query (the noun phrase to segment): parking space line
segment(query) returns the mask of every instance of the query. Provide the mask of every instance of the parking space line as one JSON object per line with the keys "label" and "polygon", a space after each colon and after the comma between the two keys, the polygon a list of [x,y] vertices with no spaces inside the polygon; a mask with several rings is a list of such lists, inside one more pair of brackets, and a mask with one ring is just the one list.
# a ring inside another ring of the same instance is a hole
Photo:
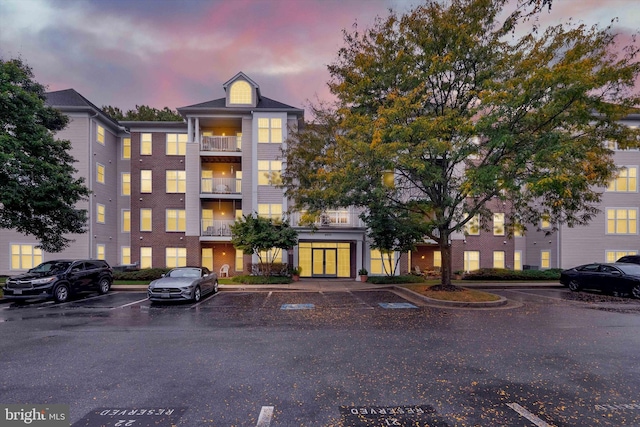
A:
{"label": "parking space line", "polygon": [[144,302],[148,300],[148,298],[145,298],[143,299],[129,303],[120,306],[114,307],[112,307],[111,310],[128,307],[129,306]]}
{"label": "parking space line", "polygon": [[273,414],[274,408],[273,406],[263,406],[260,413],[256,427],[269,427],[270,425]]}
{"label": "parking space line", "polygon": [[547,423],[517,403],[508,403],[507,405],[512,409],[525,418],[530,421],[538,427],[555,427],[552,425]]}

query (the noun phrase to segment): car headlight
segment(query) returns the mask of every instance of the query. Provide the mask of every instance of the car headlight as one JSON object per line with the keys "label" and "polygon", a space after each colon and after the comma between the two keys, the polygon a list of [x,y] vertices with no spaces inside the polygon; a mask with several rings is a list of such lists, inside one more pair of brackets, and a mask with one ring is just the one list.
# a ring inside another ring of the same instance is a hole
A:
{"label": "car headlight", "polygon": [[49,277],[38,279],[33,280],[32,283],[34,285],[40,285],[49,283],[57,279],[56,278],[54,275],[53,277]]}

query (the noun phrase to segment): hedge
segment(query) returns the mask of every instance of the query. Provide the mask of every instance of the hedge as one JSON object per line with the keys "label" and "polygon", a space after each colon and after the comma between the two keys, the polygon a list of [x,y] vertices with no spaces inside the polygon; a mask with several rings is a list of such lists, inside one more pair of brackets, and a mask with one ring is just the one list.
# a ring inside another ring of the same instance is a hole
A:
{"label": "hedge", "polygon": [[133,281],[150,281],[158,279],[163,275],[161,274],[165,274],[172,269],[166,268],[151,268],[149,269],[145,269],[133,271],[120,272],[114,271],[113,276],[114,280]]}
{"label": "hedge", "polygon": [[505,280],[522,280],[527,281],[531,280],[552,281],[559,281],[561,269],[531,270],[514,270],[504,269],[485,268],[466,273],[462,277],[463,280],[480,280],[484,281],[489,280],[496,280],[500,281]]}

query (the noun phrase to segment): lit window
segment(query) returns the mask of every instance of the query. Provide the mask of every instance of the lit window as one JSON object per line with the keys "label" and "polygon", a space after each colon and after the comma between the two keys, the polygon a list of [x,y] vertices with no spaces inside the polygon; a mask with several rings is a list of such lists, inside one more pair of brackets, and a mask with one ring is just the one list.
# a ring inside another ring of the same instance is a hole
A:
{"label": "lit window", "polygon": [[121,247],[121,265],[130,265],[131,263],[131,251],[130,247],[126,246],[122,246],[124,247]]}
{"label": "lit window", "polygon": [[541,221],[541,227],[542,229],[546,229],[551,228],[550,218],[548,214],[543,214]]}
{"label": "lit window", "polygon": [[258,174],[259,172],[258,183],[260,185],[278,185],[282,183],[281,174],[282,166],[282,162],[277,160],[267,161],[269,160],[258,160]]}
{"label": "lit window", "polygon": [[11,244],[11,270],[24,270],[33,268],[42,262],[42,256],[43,258],[42,250],[31,244]]}
{"label": "lit window", "polygon": [[97,244],[96,249],[96,258],[100,260],[104,260],[105,258],[105,245],[103,244]]}
{"label": "lit window", "polygon": [[209,247],[210,248],[202,248],[201,253],[201,264],[202,266],[207,268],[211,271],[213,271],[213,248]]}
{"label": "lit window", "polygon": [[186,266],[186,248],[165,248],[165,258],[166,262],[165,263],[167,268],[173,268]]}
{"label": "lit window", "polygon": [[121,176],[121,186],[122,190],[121,193],[123,196],[129,196],[131,193],[131,174],[129,173],[122,173]]}
{"label": "lit window", "polygon": [[504,269],[505,267],[505,252],[503,251],[493,251],[493,268]]}
{"label": "lit window", "polygon": [[494,213],[493,216],[493,234],[496,236],[504,236],[505,234],[505,214],[503,213]]}
{"label": "lit window", "polygon": [[612,263],[616,261],[620,258],[624,256],[631,255],[637,255],[638,253],[637,251],[633,250],[622,250],[618,251],[614,250],[608,250],[610,251],[606,251],[606,262],[608,263]]}
{"label": "lit window", "polygon": [[230,90],[230,104],[252,104],[252,88],[250,84],[243,80],[238,80],[231,85]]}
{"label": "lit window", "polygon": [[97,210],[96,208],[97,215],[96,222],[104,224],[105,222],[105,205],[101,204],[97,204]]}
{"label": "lit window", "polygon": [[434,251],[433,254],[433,266],[436,267],[440,267],[442,266],[442,262],[441,251]]}
{"label": "lit window", "polygon": [[465,233],[468,235],[479,235],[480,233],[480,225],[479,216],[475,215],[466,223],[465,228]]}
{"label": "lit window", "polygon": [[480,268],[479,260],[480,256],[480,251],[464,251],[464,270],[468,272],[468,271],[472,271],[477,270]]}
{"label": "lit window", "polygon": [[620,170],[617,175],[616,178],[611,181],[608,187],[607,191],[612,192],[637,192],[637,167],[625,167]]}
{"label": "lit window", "polygon": [[122,158],[125,159],[130,159],[131,157],[131,139],[129,138],[123,138],[122,141]]}
{"label": "lit window", "polygon": [[99,183],[104,184],[105,182],[105,166],[97,162],[96,167],[96,181]]}
{"label": "lit window", "polygon": [[141,170],[140,173],[141,180],[140,187],[140,192],[143,193],[151,193],[152,191],[152,171],[150,170]]}
{"label": "lit window", "polygon": [[143,155],[152,155],[152,134],[150,133],[142,133],[141,135],[140,150],[140,154]]}
{"label": "lit window", "polygon": [[152,268],[152,248],[150,247],[141,247],[140,250],[140,267],[141,269]]}
{"label": "lit window", "polygon": [[122,232],[126,233],[130,233],[131,219],[130,210],[126,209],[122,211]]}
{"label": "lit window", "polygon": [[258,216],[266,218],[270,218],[274,220],[282,220],[282,204],[258,204]]}
{"label": "lit window", "polygon": [[174,170],[166,170],[166,193],[186,193],[186,171]]}
{"label": "lit window", "polygon": [[146,209],[140,209],[140,231],[152,231],[152,209],[148,209],[144,208]]}
{"label": "lit window", "polygon": [[282,119],[278,118],[258,118],[258,143],[282,143],[283,138],[282,123]]}
{"label": "lit window", "polygon": [[522,237],[524,234],[524,227],[520,224],[514,224],[513,227],[513,236],[516,237]]}
{"label": "lit window", "polygon": [[177,209],[166,209],[166,232],[182,232],[186,231],[186,211]]}
{"label": "lit window", "polygon": [[98,125],[97,128],[97,142],[103,145],[105,144],[105,128],[102,126]]}
{"label": "lit window", "polygon": [[244,254],[242,250],[236,249],[235,260],[235,271],[240,272],[244,271],[243,270],[244,258]]}
{"label": "lit window", "polygon": [[540,263],[541,268],[546,269],[550,268],[551,258],[551,252],[547,250],[543,250],[542,252],[541,250],[541,265]]}
{"label": "lit window", "polygon": [[620,209],[607,209],[607,234],[637,234],[637,209],[628,209],[624,208]]}
{"label": "lit window", "polygon": [[382,181],[383,185],[388,188],[394,188],[395,186],[395,177],[394,172],[384,172],[383,174]]}
{"label": "lit window", "polygon": [[185,156],[186,152],[187,134],[166,134],[166,155],[180,155]]}
{"label": "lit window", "polygon": [[264,250],[259,252],[261,258],[263,262],[268,263],[283,263],[283,251],[278,248],[273,248],[265,251]]}
{"label": "lit window", "polygon": [[371,261],[370,266],[370,273],[373,275],[386,275],[391,274],[392,266],[395,262],[394,257],[394,253],[387,254],[383,254],[380,250],[374,249],[370,249],[370,257]]}
{"label": "lit window", "polygon": [[514,254],[514,265],[513,269],[516,270],[522,270],[522,251],[515,251]]}

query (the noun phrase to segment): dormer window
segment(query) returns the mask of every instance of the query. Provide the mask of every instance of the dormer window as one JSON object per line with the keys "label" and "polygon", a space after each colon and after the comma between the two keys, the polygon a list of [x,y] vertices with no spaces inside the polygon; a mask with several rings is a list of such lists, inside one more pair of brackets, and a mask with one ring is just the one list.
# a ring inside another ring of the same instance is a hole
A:
{"label": "dormer window", "polygon": [[252,88],[250,84],[243,80],[238,80],[231,85],[230,89],[229,100],[230,104],[252,104]]}

